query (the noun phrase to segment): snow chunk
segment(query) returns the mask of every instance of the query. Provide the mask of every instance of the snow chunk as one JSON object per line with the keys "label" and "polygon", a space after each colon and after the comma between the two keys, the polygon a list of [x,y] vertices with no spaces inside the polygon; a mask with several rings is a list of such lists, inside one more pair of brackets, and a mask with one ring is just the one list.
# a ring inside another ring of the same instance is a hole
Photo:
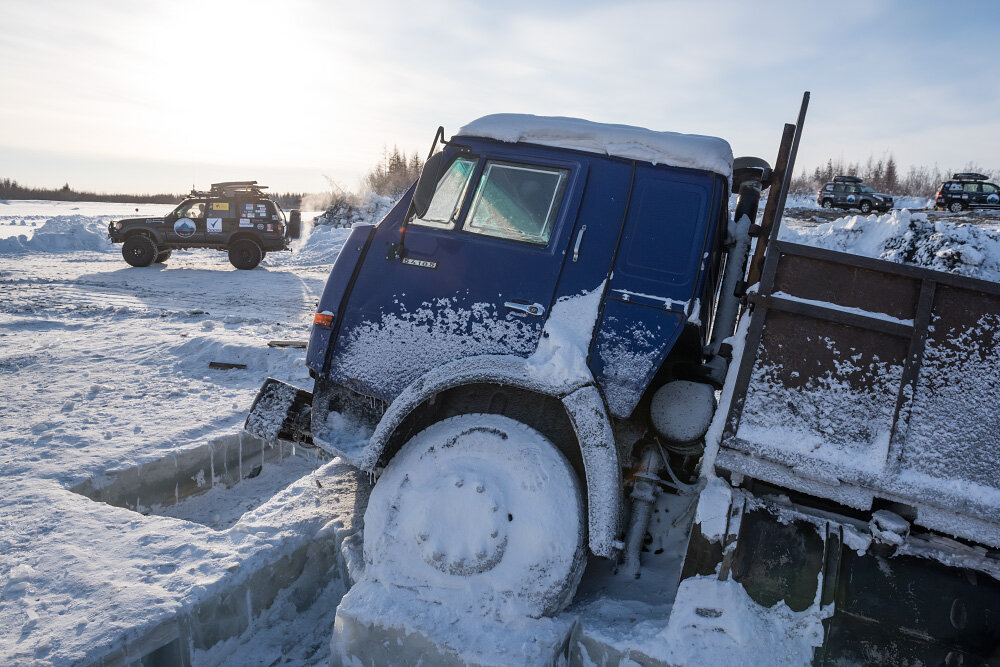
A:
{"label": "snow chunk", "polygon": [[728,513],[732,499],[732,490],[728,482],[716,476],[706,476],[706,485],[699,498],[695,516],[695,523],[699,524],[702,535],[708,540],[720,542],[726,534]]}
{"label": "snow chunk", "polygon": [[803,612],[792,612],[782,600],[769,609],[755,603],[740,584],[732,580],[721,581],[713,576],[697,576],[681,582],[669,622],[664,634],[670,649],[668,663],[673,664],[730,664],[735,656],[739,656],[742,665],[812,664],[813,648],[822,645],[824,634],[822,619],[833,613],[833,606],[823,608],[816,602]]}
{"label": "snow chunk", "polygon": [[456,135],[482,137],[513,143],[521,142],[607,155],[671,166],[710,171],[729,178],[732,173],[733,154],[729,143],[722,139],[709,136],[656,131],[634,126],[598,123],[581,119],[506,113],[484,116],[460,128]]}
{"label": "snow chunk", "polygon": [[587,362],[587,356],[606,280],[593,290],[573,297],[563,297],[555,304],[543,330],[541,338],[535,351],[528,359],[526,367],[540,379],[562,381],[568,384],[577,381],[593,381]]}

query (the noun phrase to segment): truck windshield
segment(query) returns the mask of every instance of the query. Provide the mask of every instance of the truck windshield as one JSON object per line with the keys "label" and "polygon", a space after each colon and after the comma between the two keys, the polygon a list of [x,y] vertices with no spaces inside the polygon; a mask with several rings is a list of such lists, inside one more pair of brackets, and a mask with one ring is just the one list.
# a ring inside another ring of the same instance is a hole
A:
{"label": "truck windshield", "polygon": [[451,164],[443,177],[439,181],[433,198],[424,216],[413,221],[418,224],[449,229],[453,228],[460,211],[470,179],[475,168],[476,160],[468,158],[458,158]]}
{"label": "truck windshield", "polygon": [[466,227],[466,231],[533,243],[547,244],[567,181],[568,170],[563,169],[489,161],[478,186]]}

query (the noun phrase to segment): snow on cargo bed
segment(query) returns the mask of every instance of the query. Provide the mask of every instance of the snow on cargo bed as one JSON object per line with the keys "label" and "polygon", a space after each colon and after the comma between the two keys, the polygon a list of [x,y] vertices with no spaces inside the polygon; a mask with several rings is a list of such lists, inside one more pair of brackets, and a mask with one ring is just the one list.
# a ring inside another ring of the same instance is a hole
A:
{"label": "snow on cargo bed", "polygon": [[598,123],[581,119],[507,113],[488,115],[473,121],[459,129],[456,135],[488,138],[511,143],[521,142],[607,155],[678,167],[712,171],[728,178],[732,173],[733,154],[730,145],[725,140],[709,136],[660,131],[626,125]]}
{"label": "snow on cargo bed", "polygon": [[912,264],[935,270],[950,272],[1000,283],[1000,233],[965,223],[956,224],[945,220],[930,220],[926,213],[913,213],[903,210],[879,216],[848,216],[814,227],[783,227],[780,236],[782,240],[901,263]]}

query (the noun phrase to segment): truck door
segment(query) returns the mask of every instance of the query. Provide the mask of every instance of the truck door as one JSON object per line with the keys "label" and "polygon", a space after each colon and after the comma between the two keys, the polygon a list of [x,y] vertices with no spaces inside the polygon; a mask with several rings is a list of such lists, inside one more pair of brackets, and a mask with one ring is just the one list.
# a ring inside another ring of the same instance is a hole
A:
{"label": "truck door", "polygon": [[202,243],[205,237],[206,211],[207,205],[205,200],[193,200],[185,201],[175,212],[172,222],[165,231],[166,240],[173,243]]}
{"label": "truck door", "polygon": [[636,169],[635,182],[598,329],[593,343],[591,367],[612,413],[620,418],[630,415],[689,321],[696,322],[709,316],[711,304],[699,302],[702,271],[710,256],[713,223],[726,218],[728,195],[725,179],[708,173],[675,168],[641,165]]}
{"label": "truck door", "polygon": [[401,259],[386,255],[389,244],[400,240],[400,228],[378,229],[352,289],[330,363],[331,380],[390,401],[409,383],[433,368],[457,359],[482,354],[530,355],[534,351],[552,302],[583,190],[587,163],[540,152],[495,149],[487,155],[459,154],[445,170],[425,218],[412,220],[405,229],[405,252]]}

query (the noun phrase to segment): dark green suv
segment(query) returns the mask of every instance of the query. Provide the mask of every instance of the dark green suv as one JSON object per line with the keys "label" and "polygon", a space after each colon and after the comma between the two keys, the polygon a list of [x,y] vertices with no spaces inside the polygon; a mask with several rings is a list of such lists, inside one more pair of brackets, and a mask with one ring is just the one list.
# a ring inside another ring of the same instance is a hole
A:
{"label": "dark green suv", "polygon": [[289,250],[291,241],[300,236],[301,218],[299,210],[291,210],[287,219],[281,207],[262,191],[268,186],[258,185],[256,181],[214,183],[208,192],[193,191],[175,210],[161,218],[135,218],[112,221],[108,227],[109,239],[115,243],[122,243],[122,253],[126,262],[137,267],[164,262],[174,249],[209,248],[228,251],[229,260],[237,269],[252,269],[258,265],[268,251]]}
{"label": "dark green suv", "polygon": [[842,208],[847,209],[856,208],[866,215],[873,210],[884,212],[892,209],[894,201],[891,195],[876,193],[872,187],[863,184],[862,179],[854,176],[837,176],[832,181],[825,184],[817,194],[817,203],[824,208]]}
{"label": "dark green suv", "polygon": [[967,209],[984,208],[1000,208],[1000,187],[993,183],[985,182],[989,178],[981,173],[955,173],[951,180],[942,183],[935,195],[935,209],[947,210],[956,213]]}

